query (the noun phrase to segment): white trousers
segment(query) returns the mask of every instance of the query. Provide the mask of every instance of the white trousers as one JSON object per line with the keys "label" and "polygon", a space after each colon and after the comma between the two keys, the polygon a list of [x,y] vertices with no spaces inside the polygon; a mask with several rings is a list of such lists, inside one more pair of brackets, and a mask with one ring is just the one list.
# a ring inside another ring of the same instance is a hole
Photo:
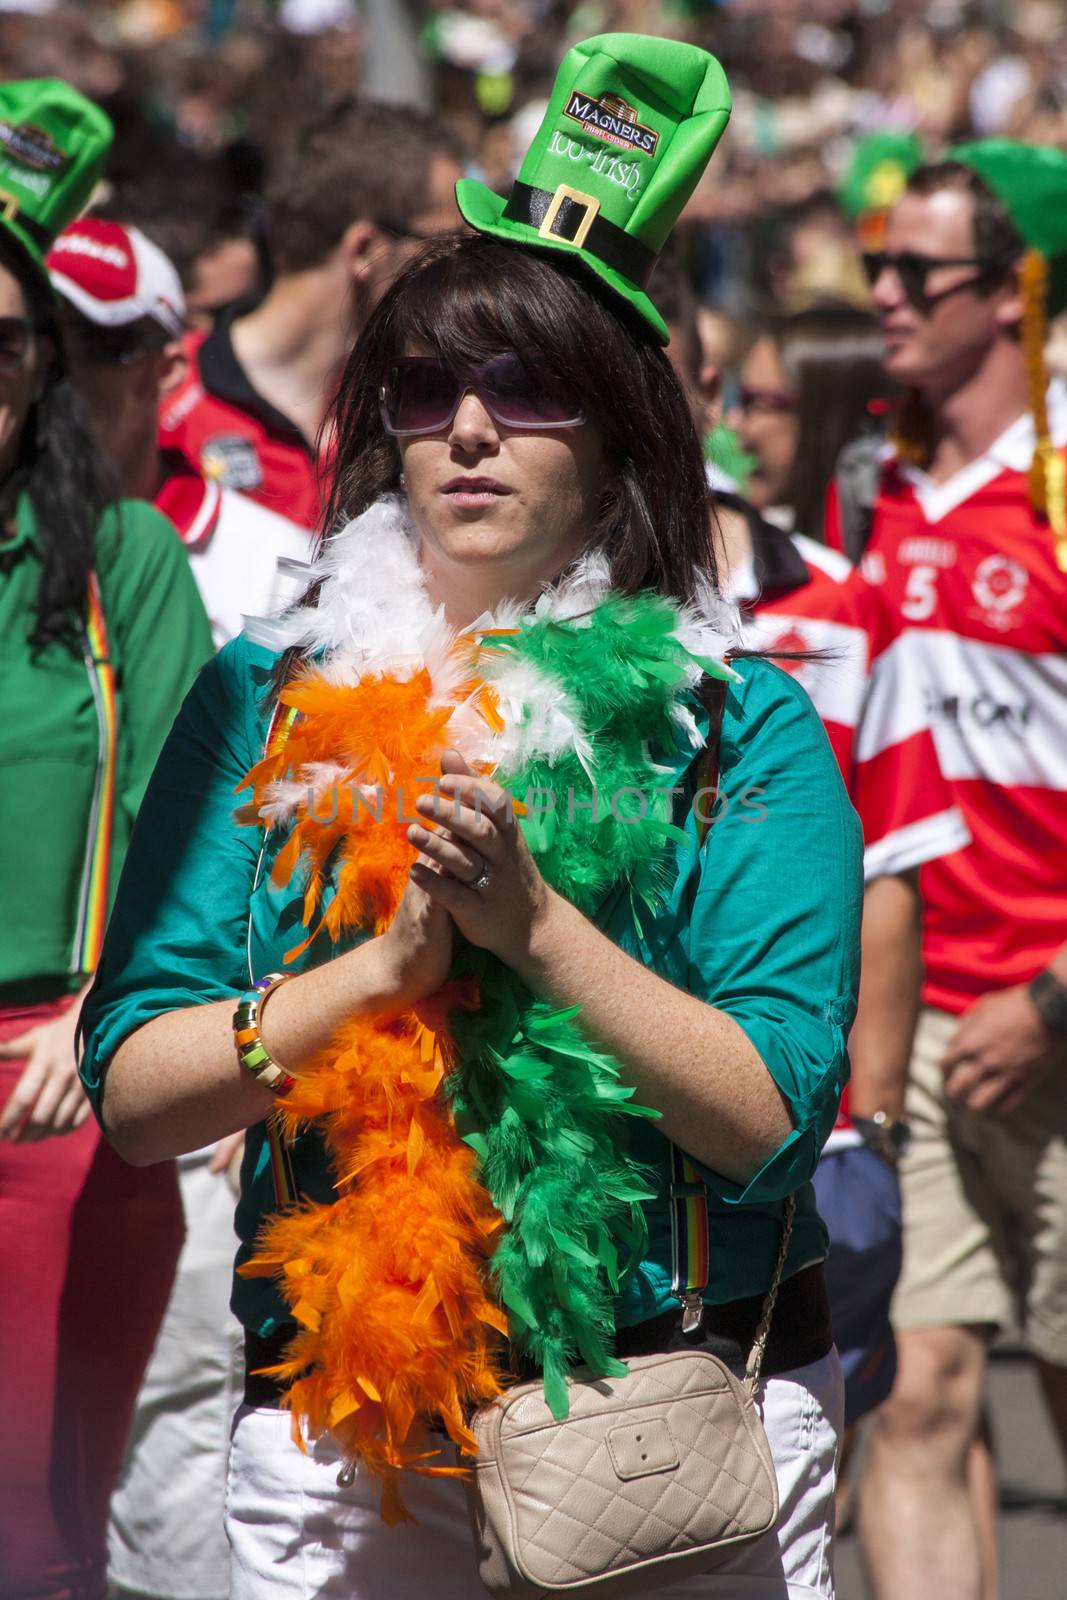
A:
{"label": "white trousers", "polygon": [[228,1308],[236,1240],[233,1229],[234,1193],[224,1175],[209,1172],[212,1148],[181,1159],[179,1175],[186,1221],[186,1236],[169,1304],[136,1405],[121,1476],[112,1497],[108,1539],[108,1569],[113,1595],[138,1594],[170,1600],[227,1600],[229,1581],[229,1553],[224,1531],[224,1511],[230,1427],[243,1375],[243,1332]]}
{"label": "white trousers", "polygon": [[[290,1439],[288,1413],[242,1407],[233,1422],[226,1523],[232,1551],[230,1600],[466,1600],[485,1600],[474,1558],[462,1486],[453,1480],[413,1479],[403,1493],[416,1522],[389,1529],[378,1518],[378,1490],[360,1474],[348,1489],[337,1488],[338,1456],[329,1441],[321,1441],[304,1457]],[[761,1384],[760,1408],[776,1467],[781,1507],[778,1527],[715,1572],[668,1585],[671,1600],[833,1600],[832,1551],[836,1463],[843,1411],[843,1385],[836,1350],[826,1358]],[[666,1587],[659,1583],[647,1592],[650,1600]]]}

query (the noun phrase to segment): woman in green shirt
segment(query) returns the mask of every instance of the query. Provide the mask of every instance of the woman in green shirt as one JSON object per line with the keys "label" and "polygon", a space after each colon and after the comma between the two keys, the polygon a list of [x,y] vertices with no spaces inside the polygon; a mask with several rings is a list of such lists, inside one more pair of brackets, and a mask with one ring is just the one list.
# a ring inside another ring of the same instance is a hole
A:
{"label": "woman in green shirt", "polygon": [[[249,1388],[234,1431],[229,1508],[234,1595],[406,1595],[430,1583],[449,1600],[479,1593],[458,1490],[449,1479],[419,1478],[403,1491],[419,1522],[399,1537],[376,1523],[374,1482],[430,1448],[409,1416],[409,1447],[389,1455],[397,1424],[383,1333],[359,1320],[385,1287],[331,1300],[332,1287],[388,1233],[413,1297],[388,1318],[421,1349],[467,1338],[415,1267],[434,1199],[420,1178],[430,1144],[451,1174],[441,1088],[426,1089],[399,1145],[401,1082],[433,1074],[435,1039],[448,1030],[464,1070],[444,1090],[469,1140],[549,1325],[587,1267],[624,1356],[677,1341],[680,1298],[710,1347],[741,1368],[771,1282],[790,1195],[797,1204],[760,1392],[783,1504],[778,1526],[691,1593],[714,1595],[744,1577],[753,1596],[830,1595],[829,1545],[840,1386],[821,1278],[826,1241],[808,1181],[837,1108],[857,983],[861,837],[818,720],[801,689],[766,660],[735,658],[736,676],[709,661],[728,644],[732,618],[715,596],[699,444],[670,364],[611,297],[565,265],[477,236],[436,245],[386,296],[354,351],[340,388],[332,526],[305,610],[229,645],[199,678],[150,784],[88,1014],[83,1078],[109,1136],[130,1161],[149,1163],[248,1127],[238,1227],[241,1244],[233,1304],[248,1333]],[[543,1100],[547,1028],[575,1028],[560,1053],[605,1052],[596,1091],[616,1114],[602,1125],[597,1106],[550,1142],[544,1128],[574,1108]],[[708,1245],[703,1276],[679,1282],[672,1247],[672,1165],[685,1193],[702,1193]],[[317,1413],[316,1372],[330,1382],[330,1327],[355,1316],[364,1396]],[[282,1360],[299,1327],[305,1340],[290,1401],[319,1439],[307,1459],[289,1444],[283,1385],[257,1374]],[[374,1154],[374,1084],[345,1069],[411,1046]],[[549,1374],[558,1353],[517,1294],[508,1302],[516,1352]],[[502,1193],[500,1129],[510,1121],[537,1152],[514,1203]],[[532,1189],[553,1169],[548,1282],[532,1264]],[[260,1044],[246,1004],[231,1035],[235,997],[283,967],[300,975],[271,990]],[[396,773],[434,748],[441,794],[399,795]],[[478,815],[470,773],[490,764],[529,809],[519,830],[487,778]],[[318,1095],[325,1118],[281,1145],[263,1119],[288,1101],[294,1125]],[[234,817],[234,790],[267,751],[252,788],[265,839]],[[616,1210],[589,1187],[606,1142],[616,1163]],[[603,1326],[590,1316],[563,1353],[594,1350]],[[613,1072],[657,1120],[623,1116]],[[265,1220],[295,1194],[309,1203],[256,1241]],[[425,1004],[452,974],[449,1019]],[[411,705],[424,688],[436,746]],[[654,824],[644,836],[623,823],[633,806]],[[638,1258],[615,1279],[627,1236]],[[332,1278],[325,1234],[341,1239]],[[653,1173],[638,1195],[635,1161]]]}
{"label": "woman in green shirt", "polygon": [[[146,504],[115,502],[67,376],[51,291],[39,256],[9,222],[18,206],[0,221],[0,844],[4,915],[0,928],[0,1331],[0,1395],[5,1445],[0,1473],[0,1588],[9,1600],[101,1600],[107,1591],[105,1536],[110,1492],[118,1473],[133,1401],[164,1310],[182,1233],[180,1202],[172,1165],[134,1172],[102,1141],[77,1076],[74,1030],[140,800],[166,731],[195,672],[212,651],[208,625],[181,545],[167,521]],[[65,85],[5,85],[3,111],[12,149],[33,149],[50,114],[80,101]],[[38,97],[26,130],[19,125],[17,98],[30,90]]]}

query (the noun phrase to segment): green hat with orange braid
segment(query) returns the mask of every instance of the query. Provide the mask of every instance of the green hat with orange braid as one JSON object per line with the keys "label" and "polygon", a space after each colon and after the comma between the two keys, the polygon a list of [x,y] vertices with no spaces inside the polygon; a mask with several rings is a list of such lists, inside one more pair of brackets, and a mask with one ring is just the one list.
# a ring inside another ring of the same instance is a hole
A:
{"label": "green hat with orange braid", "polygon": [[1062,449],[1055,448],[1049,435],[1047,403],[1048,376],[1043,355],[1049,319],[1067,309],[1067,152],[1005,139],[989,139],[961,145],[949,152],[949,159],[968,167],[1002,204],[1027,248],[1019,275],[1024,303],[1022,341],[1027,367],[1030,403],[1038,438],[1031,473],[1031,500],[1036,510],[1048,520],[1055,540],[1058,566],[1067,572],[1067,463]]}

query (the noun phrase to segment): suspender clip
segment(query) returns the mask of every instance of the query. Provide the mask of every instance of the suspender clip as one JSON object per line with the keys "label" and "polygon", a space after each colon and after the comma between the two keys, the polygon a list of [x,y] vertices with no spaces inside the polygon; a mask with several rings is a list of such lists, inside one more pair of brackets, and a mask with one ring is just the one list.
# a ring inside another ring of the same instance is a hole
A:
{"label": "suspender clip", "polygon": [[704,1318],[704,1304],[700,1293],[694,1290],[684,1290],[679,1292],[679,1298],[683,1307],[682,1322],[682,1332],[686,1335],[696,1334],[700,1332]]}

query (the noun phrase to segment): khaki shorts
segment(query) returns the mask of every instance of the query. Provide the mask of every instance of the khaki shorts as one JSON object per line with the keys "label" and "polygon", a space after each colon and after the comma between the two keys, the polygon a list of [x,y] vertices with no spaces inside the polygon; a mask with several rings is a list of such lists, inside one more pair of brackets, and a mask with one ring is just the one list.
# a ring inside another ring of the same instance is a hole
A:
{"label": "khaki shorts", "polygon": [[907,1116],[913,1131],[912,1145],[900,1168],[904,1226],[904,1264],[892,1306],[892,1321],[898,1330],[983,1324],[1020,1329],[1034,1354],[1054,1364],[1067,1366],[1067,1076],[1056,1072],[1007,1118],[970,1112],[945,1102],[940,1061],[959,1022],[949,1013],[927,1008],[920,1017],[907,1096]]}

